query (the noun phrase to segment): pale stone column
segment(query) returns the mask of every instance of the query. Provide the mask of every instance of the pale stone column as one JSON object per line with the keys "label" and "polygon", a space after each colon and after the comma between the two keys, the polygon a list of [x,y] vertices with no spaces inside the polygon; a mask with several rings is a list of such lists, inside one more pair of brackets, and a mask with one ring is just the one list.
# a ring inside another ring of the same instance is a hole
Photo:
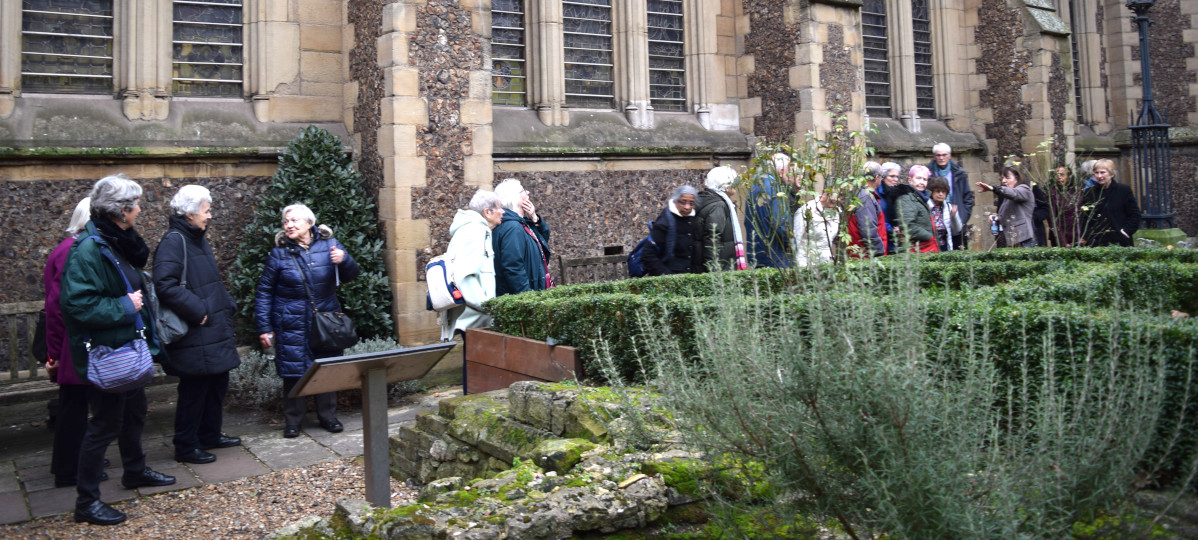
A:
{"label": "pale stone column", "polygon": [[[1106,105],[1108,99],[1106,89],[1102,84],[1100,71],[1102,36],[1097,32],[1095,6],[1089,2],[1075,2],[1076,13],[1069,13],[1069,2],[1061,2],[1059,10],[1062,20],[1075,22],[1077,26],[1071,29],[1078,43],[1078,57],[1072,60],[1079,66],[1080,83],[1082,99],[1081,108],[1084,121],[1098,133],[1109,133],[1110,125]],[[1191,4],[1182,3],[1181,8],[1183,12],[1190,6],[1198,13],[1198,4]]]}
{"label": "pale stone column", "polygon": [[126,2],[116,2],[114,6],[114,33],[117,38],[114,43],[114,80],[117,90],[123,93],[123,113],[129,120],[165,120],[169,114],[170,94],[172,83],[172,3],[156,0],[130,0]]}
{"label": "pale stone column", "polygon": [[[713,113],[717,113],[716,103],[726,100],[726,86],[724,72],[719,52],[719,35],[716,29],[717,18],[721,15],[715,2],[700,0],[685,0],[683,7],[684,13],[684,50],[686,71],[685,78],[689,109],[696,113],[702,126],[707,129],[720,129],[719,115],[713,122]],[[730,116],[734,118],[739,116],[739,109],[730,111]],[[745,25],[747,34],[748,18],[745,15]]]}
{"label": "pale stone column", "polygon": [[551,126],[563,126],[569,124],[569,115],[565,105],[564,78],[564,58],[563,17],[560,0],[528,0],[527,9],[531,23],[527,29],[528,36],[527,40],[526,61],[529,67],[528,85],[529,101],[542,123]]}
{"label": "pale stone column", "polygon": [[890,50],[892,108],[898,113],[898,117],[907,130],[914,133],[921,131],[917,109],[916,88],[914,68],[914,46],[911,25],[912,9],[910,0],[901,0],[888,2],[887,21]]}
{"label": "pale stone column", "polygon": [[378,151],[383,160],[384,179],[379,194],[379,216],[384,226],[386,245],[384,255],[393,296],[393,314],[401,342],[427,341],[428,328],[436,328],[435,315],[425,310],[426,285],[417,280],[417,253],[431,244],[428,219],[412,219],[412,188],[427,186],[426,159],[418,155],[418,128],[428,124],[428,104],[419,94],[419,71],[409,60],[409,38],[417,29],[417,15],[419,7],[426,4],[426,0],[399,0],[384,7],[382,35],[378,39],[378,62],[384,73],[385,96],[381,104],[381,122],[378,131]]}
{"label": "pale stone column", "polygon": [[1135,75],[1140,73],[1139,54],[1133,54],[1132,48],[1138,45],[1138,32],[1134,25],[1128,23],[1132,13],[1127,9],[1124,1],[1104,0],[1104,37],[1106,54],[1110,110],[1110,123],[1113,130],[1128,128],[1132,118],[1138,111],[1138,100],[1142,98],[1142,87],[1135,80]]}
{"label": "pale stone column", "polygon": [[[487,189],[492,189],[494,175],[493,148],[493,134],[492,81],[491,64],[489,60],[478,70],[472,70],[469,75],[469,85],[467,98],[460,101],[460,123],[470,130],[472,136],[469,148],[464,149],[463,170],[463,180],[465,184]],[[460,0],[462,7],[471,10],[472,31],[476,34],[482,36],[489,42],[492,36],[491,25],[491,9],[490,0]]]}
{"label": "pale stone column", "polygon": [[614,3],[613,9],[614,35],[614,62],[616,69],[623,74],[616,77],[615,94],[617,104],[624,112],[629,123],[634,127],[640,129],[650,129],[654,126],[653,113],[649,93],[649,63],[648,54],[647,5],[646,0],[626,0]]}
{"label": "pale stone column", "polygon": [[244,27],[243,36],[244,90],[253,100],[255,117],[261,122],[270,122],[274,116],[274,110],[283,104],[271,104],[278,96],[277,92],[281,86],[295,83],[299,75],[300,55],[299,23],[291,19],[288,0],[246,0],[243,5]]}
{"label": "pale stone column", "polygon": [[976,57],[977,48],[973,38],[973,26],[964,25],[965,14],[960,0],[930,0],[935,106],[943,122],[951,129],[957,131],[968,131],[971,123],[966,111],[968,99],[968,58]]}
{"label": "pale stone column", "polygon": [[0,2],[0,119],[12,115],[15,105],[16,86],[20,75],[21,27],[21,3],[14,1]]}

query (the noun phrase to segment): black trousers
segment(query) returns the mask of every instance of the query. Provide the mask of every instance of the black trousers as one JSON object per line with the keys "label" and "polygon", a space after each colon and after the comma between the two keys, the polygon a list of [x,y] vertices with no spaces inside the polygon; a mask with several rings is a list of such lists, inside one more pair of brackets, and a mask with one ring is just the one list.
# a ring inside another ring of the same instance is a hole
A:
{"label": "black trousers", "polygon": [[952,237],[953,249],[956,250],[968,250],[968,236],[966,232],[962,231],[961,233]]}
{"label": "black trousers", "polygon": [[227,391],[229,380],[228,372],[218,374],[206,375],[188,375],[179,377],[178,392],[173,443],[177,455],[190,452],[202,446],[212,446],[222,436],[223,402]]}
{"label": "black trousers", "polygon": [[[306,413],[307,403],[307,396],[295,398],[286,397],[301,379],[294,377],[283,377],[283,405],[287,426],[301,426]],[[327,422],[335,419],[337,399],[336,392],[329,392],[315,395],[316,409],[318,419]]]}
{"label": "black trousers", "polygon": [[87,428],[88,416],[88,385],[59,385],[59,404],[54,427],[54,440],[51,465],[51,472],[60,483],[72,483],[76,481],[81,443]]}
{"label": "black trousers", "polygon": [[145,457],[141,442],[147,411],[147,402],[144,388],[121,393],[106,393],[89,386],[88,395],[92,412],[79,452],[77,494],[76,507],[84,507],[100,499],[100,476],[103,471],[104,455],[108,446],[115,438],[118,442],[125,478],[138,478],[145,471]]}

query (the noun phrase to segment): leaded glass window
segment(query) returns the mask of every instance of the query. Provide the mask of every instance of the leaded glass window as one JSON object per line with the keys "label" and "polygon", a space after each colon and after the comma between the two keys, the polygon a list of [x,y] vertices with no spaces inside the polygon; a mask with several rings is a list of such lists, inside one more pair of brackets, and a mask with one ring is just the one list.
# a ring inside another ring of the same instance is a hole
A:
{"label": "leaded glass window", "polygon": [[174,0],[173,5],[173,94],[181,96],[241,96],[243,75],[242,0]]}
{"label": "leaded glass window", "polygon": [[934,91],[934,79],[932,61],[932,46],[930,26],[930,14],[927,0],[912,0],[912,19],[914,54],[914,67],[916,90],[916,104],[919,117],[925,119],[936,119]]}
{"label": "leaded glass window", "polygon": [[565,95],[567,104],[575,107],[598,108],[611,108],[614,95],[612,17],[611,0],[564,0],[562,4],[564,49]]}
{"label": "leaded glass window", "polygon": [[492,100],[494,104],[522,106],[526,105],[526,84],[527,78],[525,48],[525,34],[523,4],[522,0],[491,0],[492,20],[492,68],[493,80]]}
{"label": "leaded glass window", "polygon": [[1069,0],[1070,20],[1070,36],[1072,60],[1072,68],[1074,92],[1074,104],[1076,120],[1078,124],[1084,123],[1082,98],[1081,71],[1081,65],[1079,53],[1079,47],[1077,25],[1078,18],[1076,13],[1077,9],[1074,0]]}
{"label": "leaded glass window", "polygon": [[862,22],[866,108],[869,115],[876,117],[891,117],[891,98],[888,41],[886,18],[885,0],[864,0],[861,10]]}
{"label": "leaded glass window", "polygon": [[686,110],[684,40],[682,0],[647,0],[648,14],[648,39],[650,96],[651,104],[656,110],[671,111],[682,111]]}
{"label": "leaded glass window", "polygon": [[113,77],[113,0],[22,0],[22,15],[21,87],[26,92],[79,93],[110,93],[114,92]]}

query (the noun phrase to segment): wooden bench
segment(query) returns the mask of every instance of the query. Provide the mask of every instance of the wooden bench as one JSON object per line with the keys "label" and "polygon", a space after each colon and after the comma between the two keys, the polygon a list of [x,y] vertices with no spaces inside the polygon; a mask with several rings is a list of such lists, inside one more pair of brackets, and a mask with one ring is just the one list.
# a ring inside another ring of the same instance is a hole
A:
{"label": "wooden bench", "polygon": [[[38,316],[44,306],[44,301],[33,301],[4,304],[0,304],[0,317],[6,318],[6,332],[2,337],[7,343],[3,349],[8,354],[4,357],[0,357],[0,375],[0,405],[19,403],[49,399],[57,396],[58,385],[51,381],[41,362],[31,354],[30,345],[34,338]],[[176,380],[163,374],[161,366],[156,365],[156,374],[150,384],[159,384]]]}
{"label": "wooden bench", "polygon": [[610,255],[576,258],[569,258],[559,257],[559,267],[562,273],[558,282],[562,285],[584,283],[594,283],[628,279],[627,255],[623,254]]}

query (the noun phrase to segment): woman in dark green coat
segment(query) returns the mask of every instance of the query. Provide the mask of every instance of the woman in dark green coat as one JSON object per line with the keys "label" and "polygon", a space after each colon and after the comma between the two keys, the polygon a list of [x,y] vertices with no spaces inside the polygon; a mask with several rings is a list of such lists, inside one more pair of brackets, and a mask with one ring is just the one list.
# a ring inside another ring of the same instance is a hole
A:
{"label": "woman in dark green coat", "polygon": [[[151,354],[160,354],[153,332],[153,317],[149,307],[143,269],[151,252],[133,227],[141,210],[139,203],[142,191],[139,185],[124,176],[109,176],[97,181],[91,192],[91,220],[70,251],[64,266],[60,291],[60,304],[70,343],[72,364],[81,380],[87,380],[88,357],[84,342],[117,348],[139,336],[136,320],[140,314]],[[117,393],[105,392],[91,386],[88,391],[93,413],[79,451],[75,521],[114,526],[127,518],[124,514],[101,501],[99,485],[102,479],[104,454],[109,444],[118,437],[123,471],[122,483],[127,489],[174,484],[176,478],[156,472],[146,466],[141,440],[147,409],[144,387]],[[112,263],[104,251],[110,251],[117,264]]]}

